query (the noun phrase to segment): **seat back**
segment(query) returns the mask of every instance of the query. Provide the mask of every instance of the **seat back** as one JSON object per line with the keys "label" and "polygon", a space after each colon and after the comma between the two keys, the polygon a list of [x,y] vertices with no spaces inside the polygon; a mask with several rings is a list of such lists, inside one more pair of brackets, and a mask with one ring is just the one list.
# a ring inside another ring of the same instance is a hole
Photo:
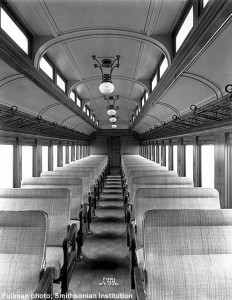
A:
{"label": "seat back", "polygon": [[159,170],[148,170],[144,171],[133,171],[129,172],[129,177],[128,190],[131,196],[134,197],[134,190],[136,187],[136,185],[147,185],[145,184],[152,185],[154,182],[156,185],[157,179],[158,179],[162,177],[162,181],[166,181],[163,179],[169,177],[178,177],[178,175],[175,171]]}
{"label": "seat back", "polygon": [[47,217],[45,213],[41,211],[0,211],[0,266],[1,264],[0,273],[0,290],[3,298],[3,294],[8,295],[16,294],[31,295],[34,291],[40,280],[40,273],[43,267],[45,258],[46,246],[47,224]]}
{"label": "seat back", "polygon": [[52,188],[37,189],[33,188],[29,189],[13,188],[15,189],[0,189],[0,210],[10,211],[29,210],[45,211],[48,217],[48,231],[47,246],[62,246],[63,240],[66,235],[68,226],[70,223],[70,200],[71,194],[69,190],[61,188],[51,189]]}
{"label": "seat back", "polygon": [[65,177],[33,177],[29,178],[23,179],[21,184],[22,188],[54,188],[52,189],[62,188],[69,189],[71,192],[71,205],[70,203],[71,211],[71,219],[78,219],[79,217],[79,212],[81,208],[81,206],[83,202],[83,183],[81,178]]}
{"label": "seat back", "polygon": [[82,179],[83,187],[82,185],[83,195],[83,202],[86,203],[87,203],[88,199],[88,194],[93,188],[94,187],[90,187],[92,182],[92,186],[93,184],[93,176],[91,179],[91,174],[90,172],[86,172],[75,170],[57,169],[59,170],[49,171],[44,171],[41,173],[41,177],[69,177],[80,178]]}
{"label": "seat back", "polygon": [[[147,298],[150,299],[212,299],[231,299],[232,261],[232,210],[151,210],[145,213],[144,217],[143,226],[144,256],[147,274]],[[154,282],[158,275],[162,280],[162,286]],[[159,275],[155,272],[159,269]]]}
{"label": "seat back", "polygon": [[136,241],[138,246],[142,244],[142,223],[143,217],[146,211],[153,209],[220,209],[220,204],[219,195],[217,190],[212,188],[183,187],[181,188],[142,188],[138,189],[135,195],[135,199],[133,208],[136,224],[137,230]]}
{"label": "seat back", "polygon": [[[79,164],[73,164],[75,163],[67,165],[59,169],[66,170],[70,170],[82,172],[90,172],[91,174],[91,180],[92,180],[91,184],[93,185],[95,183],[99,176],[100,172],[98,171],[98,167],[97,165],[93,165],[83,164],[85,165]],[[57,167],[56,171],[58,169]]]}
{"label": "seat back", "polygon": [[144,171],[142,172],[151,171],[156,171],[160,170],[164,171],[168,171],[167,168],[156,164],[151,164],[147,163],[149,164],[138,164],[127,167],[125,173],[126,180],[129,185],[130,183],[130,172],[135,171]]}

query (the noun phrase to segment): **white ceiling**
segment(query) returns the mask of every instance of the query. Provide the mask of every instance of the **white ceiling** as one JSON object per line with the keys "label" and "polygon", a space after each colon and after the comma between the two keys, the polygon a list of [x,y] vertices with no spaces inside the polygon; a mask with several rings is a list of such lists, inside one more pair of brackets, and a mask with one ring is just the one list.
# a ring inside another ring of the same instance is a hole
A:
{"label": "white ceiling", "polygon": [[[49,41],[35,51],[36,58],[41,57],[44,53],[48,55],[78,93],[79,97],[88,103],[91,113],[95,114],[103,129],[107,129],[111,127],[106,111],[107,102],[99,91],[98,87],[101,81],[100,70],[94,68],[93,54],[99,57],[114,57],[120,54],[120,67],[115,69],[112,78],[115,88],[113,95],[120,95],[115,105],[120,107],[117,112],[119,129],[127,129],[131,124],[130,120],[151,76],[162,53],[160,46],[156,39],[158,35],[169,36],[188,0],[74,0],[8,0],[9,3],[38,40],[42,36],[47,36]],[[222,93],[225,83],[231,82],[232,61],[231,56],[232,50],[231,25],[227,24],[221,32],[203,52],[159,99],[153,99],[156,104],[149,109],[147,116],[140,120],[133,130],[141,133],[156,125],[160,125],[160,121],[168,121],[172,115],[186,112],[191,104],[196,104],[215,99]],[[60,104],[24,77],[18,78],[19,74],[0,61],[1,70],[0,74],[0,102],[13,104],[36,115],[42,111],[45,118],[89,134],[96,130],[79,116],[75,117],[69,109]],[[8,85],[1,85],[10,75],[17,77]]]}

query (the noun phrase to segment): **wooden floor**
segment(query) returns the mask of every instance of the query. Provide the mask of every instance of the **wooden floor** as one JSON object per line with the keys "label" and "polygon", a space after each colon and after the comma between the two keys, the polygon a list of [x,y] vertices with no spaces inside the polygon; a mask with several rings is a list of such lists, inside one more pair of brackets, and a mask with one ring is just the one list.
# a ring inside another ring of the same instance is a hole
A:
{"label": "wooden floor", "polygon": [[83,249],[83,257],[82,261],[78,263],[71,280],[70,289],[74,295],[74,298],[81,299],[132,299],[130,284],[130,277],[128,255],[128,249],[126,245],[126,226],[124,220],[121,183],[119,175],[109,175],[107,179],[105,186],[100,198],[99,205],[96,211],[96,217],[91,225],[91,233],[85,241]]}

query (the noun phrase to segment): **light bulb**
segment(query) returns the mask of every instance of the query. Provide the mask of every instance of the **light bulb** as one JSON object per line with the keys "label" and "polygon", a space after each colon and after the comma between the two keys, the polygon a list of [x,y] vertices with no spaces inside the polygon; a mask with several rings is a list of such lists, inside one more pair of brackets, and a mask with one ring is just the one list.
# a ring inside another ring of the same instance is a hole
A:
{"label": "light bulb", "polygon": [[102,81],[102,82],[99,87],[100,92],[104,94],[111,94],[114,90],[115,89],[113,83],[108,81]]}

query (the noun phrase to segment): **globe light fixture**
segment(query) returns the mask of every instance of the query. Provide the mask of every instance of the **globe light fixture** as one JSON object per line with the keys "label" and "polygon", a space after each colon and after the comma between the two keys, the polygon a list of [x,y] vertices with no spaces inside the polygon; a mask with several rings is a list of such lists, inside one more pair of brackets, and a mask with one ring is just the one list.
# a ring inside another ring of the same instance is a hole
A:
{"label": "globe light fixture", "polygon": [[[119,95],[112,96],[108,96],[104,95],[104,99],[108,102],[107,110],[107,114],[110,116],[114,116],[116,115],[116,111],[120,108],[115,106],[115,101],[119,99]],[[114,103],[110,103],[111,100]]]}
{"label": "globe light fixture", "polygon": [[111,116],[109,120],[112,124],[113,123],[117,121],[117,118],[114,116],[112,118]]}
{"label": "globe light fixture", "polygon": [[111,127],[113,128],[117,128],[117,124],[112,124]]}
{"label": "globe light fixture", "polygon": [[[114,68],[119,68],[120,64],[119,63],[120,56],[118,54],[114,60],[113,60],[110,58],[105,58],[101,60],[101,61],[96,58],[96,54],[91,57],[98,63],[94,64],[95,69],[96,68],[99,68],[101,72],[102,76],[102,81],[99,87],[100,92],[104,94],[111,94],[114,90],[115,88],[113,84],[111,79]],[[108,73],[104,72],[104,69],[109,69]]]}
{"label": "globe light fixture", "polygon": [[116,110],[113,105],[111,105],[108,107],[107,114],[110,116],[114,116],[116,114]]}
{"label": "globe light fixture", "polygon": [[104,77],[104,78],[99,86],[99,89],[102,94],[111,94],[114,90],[115,88],[111,80],[112,79],[106,78],[105,74]]}

